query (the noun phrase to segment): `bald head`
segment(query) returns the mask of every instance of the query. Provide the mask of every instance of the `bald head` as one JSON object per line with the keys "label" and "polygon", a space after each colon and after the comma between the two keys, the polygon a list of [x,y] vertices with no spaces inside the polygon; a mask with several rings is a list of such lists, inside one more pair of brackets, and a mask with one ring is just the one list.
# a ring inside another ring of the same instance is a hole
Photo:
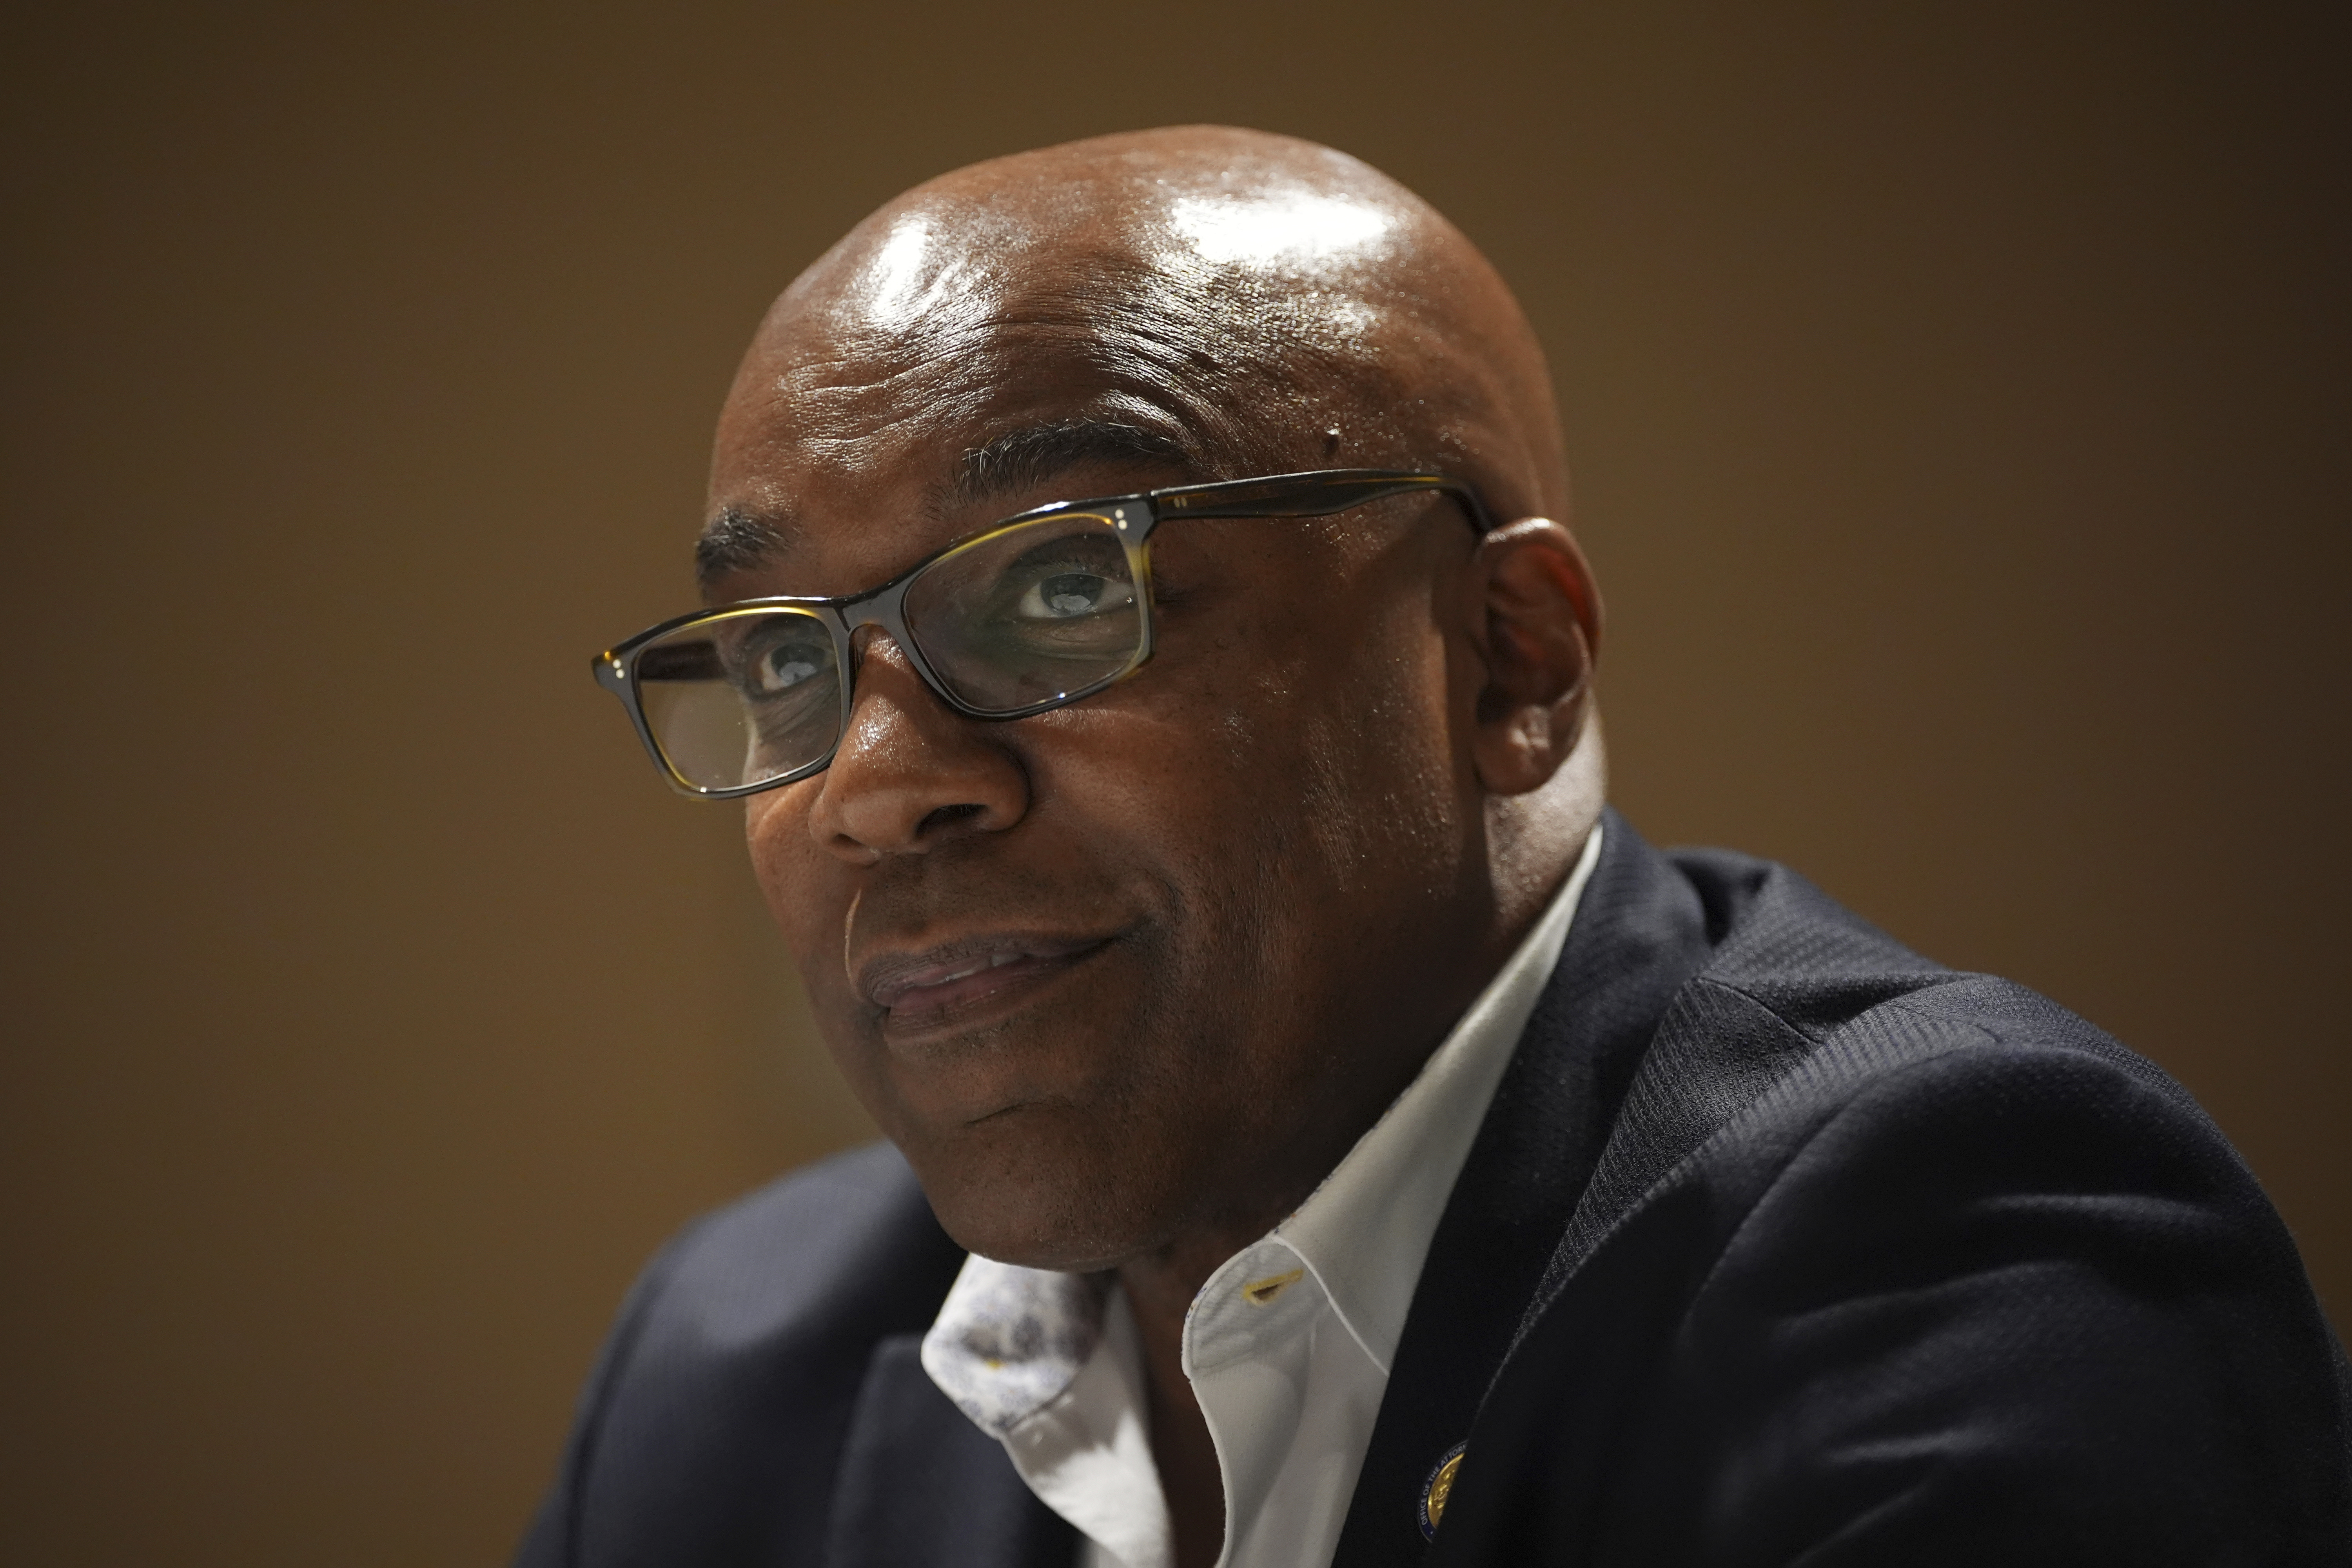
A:
{"label": "bald head", "polygon": [[[1342,465],[1436,469],[1471,481],[1500,516],[1566,514],[1567,479],[1543,356],[1510,291],[1469,241],[1418,196],[1358,160],[1307,142],[1226,127],[1181,127],[1093,139],[975,164],[913,188],[862,222],[789,287],[761,325],[730,399],[721,447],[785,414],[817,461],[853,465],[873,459],[868,431],[891,390],[919,384],[922,425],[1013,436],[1058,426],[1082,429],[1076,445],[1120,438],[1201,478]],[[791,498],[778,492],[719,518],[705,551],[705,567],[727,564],[793,526]],[[1072,406],[1070,371],[1090,381],[1084,409]]]}

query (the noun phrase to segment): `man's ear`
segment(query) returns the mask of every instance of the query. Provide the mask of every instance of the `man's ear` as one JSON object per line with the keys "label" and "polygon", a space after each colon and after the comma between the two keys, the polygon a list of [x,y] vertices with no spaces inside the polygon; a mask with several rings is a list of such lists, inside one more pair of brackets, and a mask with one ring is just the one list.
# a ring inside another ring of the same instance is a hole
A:
{"label": "man's ear", "polygon": [[1484,667],[1474,718],[1473,757],[1481,784],[1496,795],[1526,794],[1546,784],[1571,754],[1591,714],[1593,661],[1601,626],[1601,604],[1590,569],[1568,528],[1546,518],[1516,521],[1480,538],[1464,577],[1465,603],[1471,641]]}

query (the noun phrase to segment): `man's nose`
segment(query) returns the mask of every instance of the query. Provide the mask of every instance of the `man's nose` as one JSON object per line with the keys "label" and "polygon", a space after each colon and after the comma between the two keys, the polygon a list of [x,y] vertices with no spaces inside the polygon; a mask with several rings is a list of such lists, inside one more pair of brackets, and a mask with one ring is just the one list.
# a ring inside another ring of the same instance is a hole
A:
{"label": "man's nose", "polygon": [[1029,802],[1029,780],[1016,757],[987,732],[994,727],[958,714],[921,680],[898,645],[877,628],[862,628],[851,716],[808,820],[817,844],[851,864],[871,866],[886,856],[926,852],[946,839],[966,833],[1008,829],[1023,816]]}

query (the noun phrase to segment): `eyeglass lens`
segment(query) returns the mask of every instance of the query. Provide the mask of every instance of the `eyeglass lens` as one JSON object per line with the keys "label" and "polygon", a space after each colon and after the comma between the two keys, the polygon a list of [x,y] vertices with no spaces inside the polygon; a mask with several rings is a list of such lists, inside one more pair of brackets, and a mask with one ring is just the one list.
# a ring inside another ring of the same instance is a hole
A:
{"label": "eyeglass lens", "polygon": [[[1002,528],[936,560],[908,583],[902,610],[908,635],[940,682],[958,701],[981,713],[1013,713],[1051,702],[1121,674],[1139,656],[1143,637],[1142,609],[1125,545],[1107,518],[1068,514]],[[635,664],[641,710],[667,763],[686,783],[698,789],[732,789],[783,776],[821,761],[835,745],[846,712],[832,626],[814,610],[750,606],[690,623],[644,647]]]}
{"label": "eyeglass lens", "polygon": [[840,673],[831,628],[821,616],[804,610],[744,610],[689,624],[644,647],[635,662],[640,708],[667,764],[687,783],[700,789],[734,788],[782,776],[815,761],[834,744],[840,724]]}
{"label": "eyeglass lens", "polygon": [[1107,519],[1076,514],[1014,525],[982,537],[934,563],[909,584],[904,605],[905,623],[926,659],[957,700],[983,713],[1014,712],[1079,690],[1125,669],[1141,645],[1141,611],[1124,544]]}

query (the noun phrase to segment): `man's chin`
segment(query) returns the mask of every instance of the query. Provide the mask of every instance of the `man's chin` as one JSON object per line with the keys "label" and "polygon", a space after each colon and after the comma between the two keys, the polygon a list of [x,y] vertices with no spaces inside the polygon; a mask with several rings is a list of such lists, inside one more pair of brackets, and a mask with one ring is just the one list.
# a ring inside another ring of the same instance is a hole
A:
{"label": "man's chin", "polygon": [[909,1160],[942,1227],[964,1249],[1007,1264],[1066,1272],[1091,1272],[1112,1268],[1151,1250],[1168,1226],[1162,1207],[1139,1179],[1151,1163],[1063,1144],[1017,1109],[978,1127],[961,1130],[953,1149],[909,1149]]}

